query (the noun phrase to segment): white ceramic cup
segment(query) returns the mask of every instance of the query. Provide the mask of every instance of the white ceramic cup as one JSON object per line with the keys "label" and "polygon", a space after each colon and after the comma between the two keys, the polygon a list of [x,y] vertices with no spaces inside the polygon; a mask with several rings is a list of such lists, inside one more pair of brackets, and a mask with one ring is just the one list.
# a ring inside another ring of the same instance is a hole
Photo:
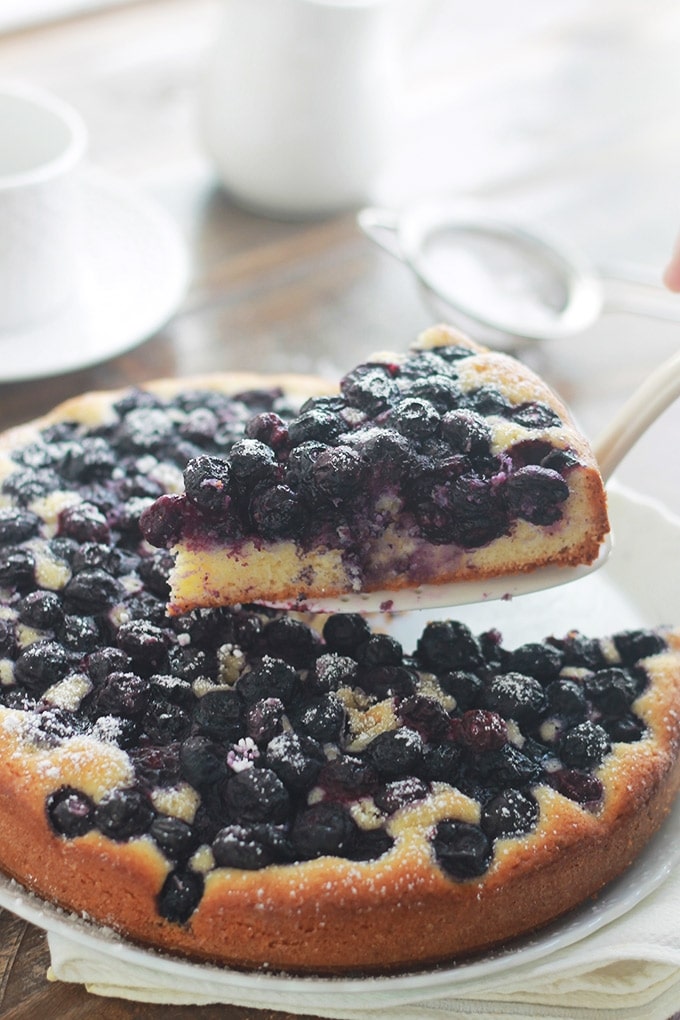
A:
{"label": "white ceramic cup", "polygon": [[71,107],[48,93],[17,84],[0,83],[0,333],[18,333],[56,314],[73,299],[77,281],[77,251],[79,226],[78,203],[78,170],[87,148],[87,133],[81,118]]}
{"label": "white ceramic cup", "polygon": [[[223,185],[238,202],[258,211],[286,219],[326,213],[365,201],[388,152],[396,114],[400,47],[398,13],[405,0],[223,0],[222,21],[204,78],[199,112],[202,140]],[[416,7],[421,0],[407,0]]]}

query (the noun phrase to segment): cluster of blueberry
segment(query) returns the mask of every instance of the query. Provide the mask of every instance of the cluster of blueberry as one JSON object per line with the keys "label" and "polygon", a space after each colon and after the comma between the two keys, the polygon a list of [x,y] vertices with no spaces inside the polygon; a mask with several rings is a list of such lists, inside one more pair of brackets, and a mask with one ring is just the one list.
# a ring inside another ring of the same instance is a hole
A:
{"label": "cluster of blueberry", "polygon": [[[204,877],[190,863],[198,847],[209,845],[216,865],[251,869],[330,854],[356,860],[375,860],[392,846],[389,820],[396,810],[427,797],[437,781],[455,786],[482,804],[479,826],[446,818],[431,835],[435,857],[447,873],[458,880],[484,872],[492,858],[494,839],[531,831],[539,814],[532,788],[544,782],[587,807],[599,804],[603,788],[594,773],[614,741],[639,740],[644,727],[630,706],[648,681],[637,660],[664,647],[663,638],[652,632],[622,633],[613,638],[620,662],[609,665],[600,642],[577,635],[507,651],[493,630],[476,638],[463,624],[429,623],[411,655],[391,636],[373,633],[363,618],[350,614],[330,616],[321,635],[293,617],[248,608],[203,610],[172,618],[165,616],[169,554],[150,550],[141,539],[138,516],[162,491],[170,470],[179,471],[198,449],[236,448],[244,433],[268,424],[271,445],[287,442],[280,393],[250,393],[234,399],[212,393],[184,394],[169,402],[141,392],[119,400],[112,420],[93,429],[67,422],[48,427],[39,440],[14,453],[17,467],[1,484],[8,505],[0,509],[0,704],[28,713],[33,741],[47,748],[81,732],[118,744],[130,757],[136,780],[95,804],[83,791],[61,786],[48,798],[46,812],[53,830],[68,839],[96,829],[118,842],[147,834],[174,865],[157,901],[162,917],[185,922],[201,899]],[[357,691],[364,709],[387,701],[393,722],[359,747],[350,708]],[[157,811],[152,792],[182,782],[196,790],[198,807],[189,821]],[[78,502],[66,501],[53,534],[35,510],[40,498],[66,489],[78,494]],[[78,706],[64,704],[54,692],[74,675],[84,682]],[[354,807],[368,798],[375,807],[377,825],[359,824]],[[345,391],[363,392],[363,374],[345,382]],[[45,562],[61,567],[44,582]],[[435,411],[440,435],[448,412]],[[394,385],[387,371],[378,369],[385,388]]]}
{"label": "cluster of blueberry", "polygon": [[486,384],[465,391],[458,382],[459,363],[473,354],[468,347],[454,345],[431,351],[412,351],[402,363],[365,363],[343,377],[338,396],[312,397],[291,420],[266,412],[252,418],[243,438],[232,446],[228,461],[207,454],[189,462],[184,473],[185,497],[166,497],[143,516],[143,527],[149,542],[160,547],[173,545],[182,536],[199,545],[206,535],[233,540],[253,534],[267,540],[309,538],[360,547],[364,538],[383,533],[386,523],[385,494],[398,497],[397,512],[406,528],[430,542],[476,548],[506,533],[517,517],[544,526],[559,520],[569,491],[564,475],[576,458],[539,439],[522,439],[502,454],[492,453],[493,432],[488,420],[491,415],[536,430],[562,425],[559,416],[543,402],[510,403],[496,387]]}

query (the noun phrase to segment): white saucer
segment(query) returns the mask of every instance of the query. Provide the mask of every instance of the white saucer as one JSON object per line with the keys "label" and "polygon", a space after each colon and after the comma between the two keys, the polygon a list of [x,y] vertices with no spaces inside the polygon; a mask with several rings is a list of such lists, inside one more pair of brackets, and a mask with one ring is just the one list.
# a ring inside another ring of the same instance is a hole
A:
{"label": "white saucer", "polygon": [[23,331],[0,334],[0,383],[16,382],[78,370],[114,357],[142,342],[166,322],[181,300],[188,281],[188,260],[179,232],[168,216],[152,202],[100,171],[89,170],[82,176],[82,240],[79,290],[77,296],[58,316]]}

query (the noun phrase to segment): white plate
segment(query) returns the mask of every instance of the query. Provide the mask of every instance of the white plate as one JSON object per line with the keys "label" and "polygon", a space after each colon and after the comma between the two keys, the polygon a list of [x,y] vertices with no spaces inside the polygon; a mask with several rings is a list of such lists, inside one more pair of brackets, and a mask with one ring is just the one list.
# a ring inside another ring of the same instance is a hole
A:
{"label": "white plate", "polygon": [[82,242],[80,250],[79,284],[76,296],[59,314],[45,322],[20,332],[0,332],[0,383],[17,382],[81,369],[119,355],[147,338],[167,321],[185,293],[188,277],[188,260],[178,230],[168,216],[151,201],[100,171],[90,170],[82,175]]}
{"label": "white plate", "polygon": [[[431,971],[380,978],[325,978],[243,973],[191,963],[140,948],[41,902],[7,879],[0,883],[0,905],[55,935],[63,937],[106,962],[131,968],[141,968],[161,987],[164,976],[223,1002],[246,1006],[313,1013],[324,1008],[379,1008],[477,990],[482,982],[485,989],[502,988],[504,976],[517,967],[540,960],[575,943],[622,916],[662,884],[680,861],[680,804],[626,874],[608,886],[601,895],[540,932],[468,962]],[[501,630],[508,646],[577,628],[593,636],[632,627],[662,624],[680,608],[680,572],[667,567],[680,561],[680,522],[657,504],[612,486],[610,490],[610,510],[617,541],[606,567],[568,587],[524,597],[508,603],[470,607],[457,615],[478,631],[494,626]],[[391,625],[409,649],[425,622],[422,613],[415,613]]]}

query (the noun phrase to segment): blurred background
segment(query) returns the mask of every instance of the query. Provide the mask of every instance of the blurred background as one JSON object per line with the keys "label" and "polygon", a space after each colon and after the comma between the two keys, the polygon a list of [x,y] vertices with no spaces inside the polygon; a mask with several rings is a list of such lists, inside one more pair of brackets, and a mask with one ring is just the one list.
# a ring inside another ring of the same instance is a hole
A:
{"label": "blurred background", "polygon": [[[0,66],[3,74],[50,88],[80,109],[91,135],[91,161],[154,198],[176,221],[190,252],[191,278],[188,296],[169,325],[134,356],[30,388],[39,405],[79,389],[151,377],[236,368],[317,372],[335,376],[372,349],[403,346],[436,315],[406,267],[371,244],[356,228],[355,213],[361,202],[308,219],[273,218],[247,212],[221,184],[200,130],[206,73],[219,57],[220,24],[237,10],[234,0],[4,0],[0,5]],[[395,209],[431,197],[474,197],[495,211],[580,247],[597,267],[622,269],[658,281],[680,224],[680,10],[675,0],[516,0],[511,4],[497,0],[394,0],[394,17],[408,17],[408,27],[399,40],[388,112],[394,125],[362,200]],[[678,324],[610,313],[582,335],[523,352],[572,403],[586,429],[595,434],[647,371],[677,348]],[[658,424],[630,458],[629,476],[655,495],[673,499],[662,478],[646,475],[645,444],[658,443],[662,430]],[[275,95],[296,72],[296,57],[287,71],[278,63],[268,85]],[[671,409],[663,421],[678,435],[680,412]],[[246,104],[253,95],[246,86],[236,100]],[[310,0],[285,0],[289,5],[310,6]],[[265,151],[262,158],[276,163],[276,155]],[[317,38],[297,41],[314,48]],[[255,6],[278,0],[250,0]]]}

